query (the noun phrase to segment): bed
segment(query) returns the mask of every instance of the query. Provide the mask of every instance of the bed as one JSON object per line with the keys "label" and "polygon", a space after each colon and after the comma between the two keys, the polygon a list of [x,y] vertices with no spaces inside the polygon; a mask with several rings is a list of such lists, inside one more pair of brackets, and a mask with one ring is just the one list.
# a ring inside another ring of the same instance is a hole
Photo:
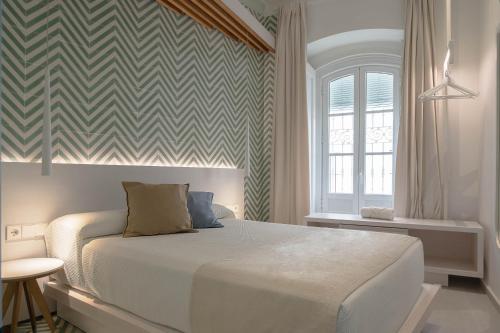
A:
{"label": "bed", "polygon": [[[120,237],[127,216],[124,210],[66,215],[52,222],[47,229],[46,240],[48,255],[65,260],[65,271],[46,286],[46,293],[57,301],[59,315],[90,332],[187,332],[355,332],[364,333],[416,332],[421,329],[430,305],[439,287],[424,284],[423,253],[421,241],[408,236],[362,231],[340,230],[276,224],[227,218],[223,219],[224,228],[204,229],[197,233],[129,238]],[[351,276],[343,271],[355,270]],[[322,267],[335,267],[323,272]],[[352,282],[359,275],[364,277]]]}

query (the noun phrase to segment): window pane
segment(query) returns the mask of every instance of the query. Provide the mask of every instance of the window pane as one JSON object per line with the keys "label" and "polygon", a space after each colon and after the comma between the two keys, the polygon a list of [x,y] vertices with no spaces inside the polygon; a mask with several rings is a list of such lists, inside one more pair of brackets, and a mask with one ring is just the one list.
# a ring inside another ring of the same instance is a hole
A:
{"label": "window pane", "polygon": [[386,73],[366,73],[366,85],[367,93],[366,91],[367,101],[366,110],[368,111],[393,110],[393,75]]}
{"label": "window pane", "polygon": [[368,153],[372,153],[393,152],[393,112],[379,112],[377,113],[367,113],[365,118],[366,136],[365,151]]}
{"label": "window pane", "polygon": [[342,156],[330,156],[329,161],[329,193],[342,193],[353,194],[353,155],[344,155]]}
{"label": "window pane", "polygon": [[334,80],[329,83],[329,113],[343,113],[354,112],[354,75],[350,75]]}
{"label": "window pane", "polygon": [[375,194],[392,195],[392,172],[393,158],[391,153],[386,155],[365,155],[365,194]]}
{"label": "window pane", "polygon": [[334,115],[329,117],[329,153],[353,153],[353,146],[354,134],[353,129],[354,115]]}

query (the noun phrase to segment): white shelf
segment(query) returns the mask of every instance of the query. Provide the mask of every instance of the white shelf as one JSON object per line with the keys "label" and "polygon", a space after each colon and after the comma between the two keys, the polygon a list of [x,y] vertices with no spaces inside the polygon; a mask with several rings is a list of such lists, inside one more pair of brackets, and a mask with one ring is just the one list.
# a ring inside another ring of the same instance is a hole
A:
{"label": "white shelf", "polygon": [[481,277],[478,271],[475,263],[469,260],[456,259],[425,256],[424,259],[426,272],[442,274],[462,276],[473,277]]}
{"label": "white shelf", "polygon": [[315,222],[339,224],[339,223],[343,224],[347,223],[351,224],[360,225],[409,229],[432,230],[444,231],[467,232],[472,232],[479,233],[483,231],[482,227],[479,223],[472,221],[446,220],[419,219],[403,218],[396,217],[393,221],[364,218],[359,215],[328,213],[314,213],[305,217],[306,223]]}
{"label": "white shelf", "polygon": [[449,275],[483,278],[484,234],[483,228],[479,223],[471,221],[395,218],[393,221],[363,218],[359,215],[327,213],[314,213],[305,217],[306,225],[324,227],[345,227],[354,226],[358,229],[373,230],[379,228],[379,231],[400,233],[405,230],[411,236],[420,237],[424,246],[424,258],[425,272],[434,277],[439,276],[441,280],[446,282]]}

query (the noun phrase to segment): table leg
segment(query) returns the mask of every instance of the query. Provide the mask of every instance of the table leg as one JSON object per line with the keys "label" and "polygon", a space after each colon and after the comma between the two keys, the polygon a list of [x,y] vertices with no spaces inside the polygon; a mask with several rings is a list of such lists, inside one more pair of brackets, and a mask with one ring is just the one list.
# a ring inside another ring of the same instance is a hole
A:
{"label": "table leg", "polygon": [[16,286],[16,282],[10,282],[6,284],[8,285],[7,286],[3,296],[3,302],[2,317],[4,318],[9,307],[11,301],[14,295]]}
{"label": "table leg", "polygon": [[30,317],[30,321],[33,333],[37,333],[36,324],[36,320],[33,308],[31,295],[30,295],[26,281],[23,282],[23,287],[27,306],[29,313]]}
{"label": "table leg", "polygon": [[32,295],[38,307],[52,332],[55,332],[55,325],[53,321],[47,304],[40,289],[36,280],[33,279],[26,281],[30,295]]}
{"label": "table leg", "polygon": [[16,332],[19,318],[19,314],[21,302],[22,294],[22,289],[21,282],[15,282],[15,292],[14,305],[12,315],[12,320],[10,328],[11,328],[10,331],[14,333]]}

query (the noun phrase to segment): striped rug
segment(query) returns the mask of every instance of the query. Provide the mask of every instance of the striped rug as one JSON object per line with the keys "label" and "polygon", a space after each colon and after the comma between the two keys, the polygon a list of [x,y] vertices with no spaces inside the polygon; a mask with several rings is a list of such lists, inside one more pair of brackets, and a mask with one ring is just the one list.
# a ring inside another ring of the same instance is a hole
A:
{"label": "striped rug", "polygon": [[[57,333],[84,333],[83,331],[60,318],[54,315],[53,319],[57,329],[56,330]],[[46,322],[43,318],[37,318],[37,333],[41,333],[50,332],[50,330]],[[16,333],[32,333],[31,325],[29,321],[20,323],[18,329]]]}

